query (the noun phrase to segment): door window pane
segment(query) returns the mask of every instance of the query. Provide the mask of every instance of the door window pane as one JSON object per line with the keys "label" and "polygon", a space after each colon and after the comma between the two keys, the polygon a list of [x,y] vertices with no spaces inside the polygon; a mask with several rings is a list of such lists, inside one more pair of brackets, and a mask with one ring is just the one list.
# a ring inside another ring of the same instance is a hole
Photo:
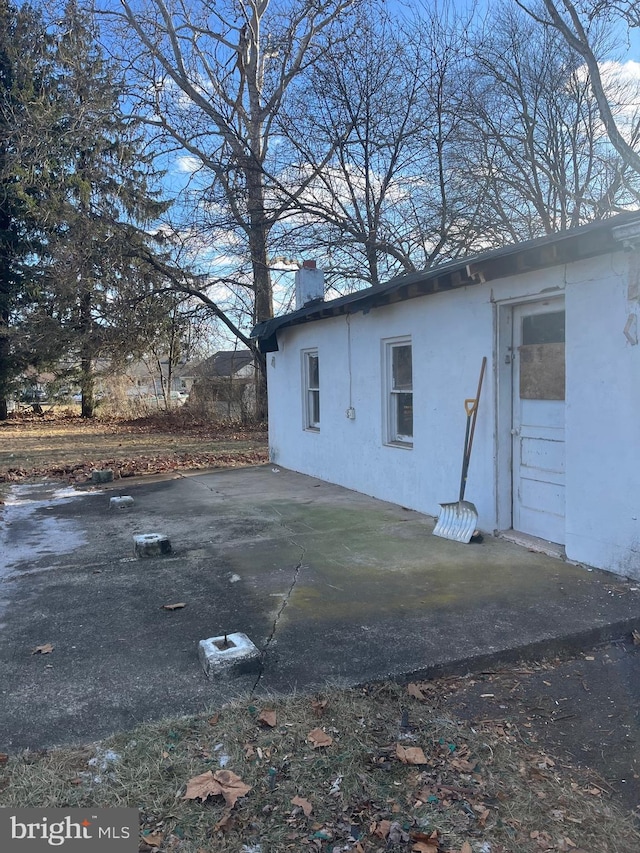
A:
{"label": "door window pane", "polygon": [[520,363],[520,399],[545,400],[565,400],[565,311],[559,311],[525,316],[522,320],[522,337],[523,345],[519,347]]}

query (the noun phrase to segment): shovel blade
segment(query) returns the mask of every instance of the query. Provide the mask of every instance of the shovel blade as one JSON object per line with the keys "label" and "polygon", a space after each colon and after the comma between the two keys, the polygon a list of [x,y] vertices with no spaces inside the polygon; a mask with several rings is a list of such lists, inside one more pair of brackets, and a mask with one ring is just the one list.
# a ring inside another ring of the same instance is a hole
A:
{"label": "shovel blade", "polygon": [[433,532],[436,536],[464,543],[469,543],[477,526],[478,514],[474,504],[467,501],[459,501],[457,502],[441,504],[442,511]]}

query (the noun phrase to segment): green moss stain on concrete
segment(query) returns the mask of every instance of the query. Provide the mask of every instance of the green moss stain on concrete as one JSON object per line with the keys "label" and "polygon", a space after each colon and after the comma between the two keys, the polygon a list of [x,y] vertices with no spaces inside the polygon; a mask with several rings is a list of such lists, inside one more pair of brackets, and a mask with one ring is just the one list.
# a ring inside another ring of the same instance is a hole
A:
{"label": "green moss stain on concrete", "polygon": [[418,614],[428,611],[480,608],[489,604],[527,601],[533,607],[541,607],[550,596],[562,596],[562,584],[586,582],[585,570],[491,537],[478,545],[453,542],[432,536],[433,525],[428,517],[383,503],[351,506],[345,501],[327,503],[310,500],[303,502],[279,500],[262,506],[262,515],[270,519],[268,539],[230,550],[227,555],[238,574],[249,579],[254,590],[272,598],[285,593],[296,564],[302,564],[298,581],[290,596],[282,619],[315,622],[349,619],[365,621],[373,614]]}

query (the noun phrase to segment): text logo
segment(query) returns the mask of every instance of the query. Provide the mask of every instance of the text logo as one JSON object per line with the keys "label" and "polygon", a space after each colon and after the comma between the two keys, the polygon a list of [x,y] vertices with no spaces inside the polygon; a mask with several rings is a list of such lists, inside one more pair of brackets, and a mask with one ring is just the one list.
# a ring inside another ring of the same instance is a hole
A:
{"label": "text logo", "polygon": [[137,853],[139,844],[139,810],[126,808],[80,809],[49,808],[45,809],[6,809],[0,809],[0,850],[10,853],[40,853],[57,849],[70,853],[85,853],[89,850],[98,853]]}

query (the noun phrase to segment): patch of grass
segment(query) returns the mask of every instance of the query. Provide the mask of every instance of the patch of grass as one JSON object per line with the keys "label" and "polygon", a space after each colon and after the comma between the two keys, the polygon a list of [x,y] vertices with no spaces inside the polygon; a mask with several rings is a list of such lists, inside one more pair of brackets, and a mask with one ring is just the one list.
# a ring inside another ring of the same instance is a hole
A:
{"label": "patch of grass", "polygon": [[[516,727],[504,722],[472,727],[441,715],[438,705],[438,682],[430,682],[414,699],[403,686],[385,685],[356,690],[332,690],[319,697],[297,696],[281,699],[247,699],[197,717],[168,720],[113,737],[89,749],[67,749],[9,757],[0,772],[1,807],[86,806],[127,806],[141,809],[141,850],[205,853],[254,850],[263,853],[306,850],[327,851],[472,851],[476,853],[539,853],[543,851],[597,851],[601,853],[635,853],[640,847],[640,838],[631,818],[615,810],[604,798],[600,789],[575,769],[537,751],[522,740]],[[230,809],[220,796],[185,800],[187,781],[206,772],[220,775],[221,767],[239,776],[252,789]],[[315,748],[308,734],[320,728],[332,741]],[[276,711],[274,727],[259,719],[264,709]]]}

